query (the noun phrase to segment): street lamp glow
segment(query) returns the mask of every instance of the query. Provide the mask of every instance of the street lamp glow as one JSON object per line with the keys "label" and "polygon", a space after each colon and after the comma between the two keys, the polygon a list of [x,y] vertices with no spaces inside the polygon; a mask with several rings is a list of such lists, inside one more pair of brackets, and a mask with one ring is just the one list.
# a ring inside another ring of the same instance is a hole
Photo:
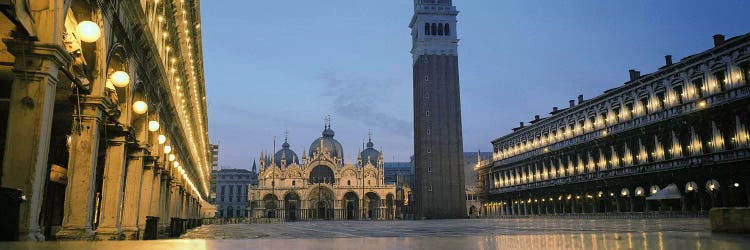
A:
{"label": "street lamp glow", "polygon": [[160,126],[159,122],[154,120],[150,121],[149,120],[148,126],[148,130],[152,132],[155,132],[159,130]]}
{"label": "street lamp glow", "polygon": [[164,135],[159,135],[158,138],[158,144],[164,144],[166,141],[166,136]]}
{"label": "street lamp glow", "polygon": [[171,146],[167,145],[165,145],[164,148],[164,152],[166,153],[170,153],[172,150]]}
{"label": "street lamp glow", "polygon": [[122,71],[115,71],[110,77],[112,81],[111,81],[114,86],[122,88],[122,87],[126,87],[129,83],[130,79],[129,75],[126,72]]}
{"label": "street lamp glow", "polygon": [[147,112],[148,110],[148,106],[145,102],[141,101],[137,101],[133,103],[133,112],[135,112],[137,114],[143,114]]}
{"label": "street lamp glow", "polygon": [[97,41],[101,34],[101,30],[97,24],[91,21],[83,21],[78,24],[76,28],[76,33],[78,37],[81,41],[90,43]]}
{"label": "street lamp glow", "polygon": [[168,159],[170,161],[174,161],[175,159],[175,155],[173,154],[169,154]]}

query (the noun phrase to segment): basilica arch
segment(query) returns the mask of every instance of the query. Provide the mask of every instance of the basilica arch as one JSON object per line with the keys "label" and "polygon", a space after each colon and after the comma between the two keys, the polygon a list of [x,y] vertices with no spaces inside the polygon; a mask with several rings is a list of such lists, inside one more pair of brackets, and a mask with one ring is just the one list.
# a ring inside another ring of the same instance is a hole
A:
{"label": "basilica arch", "polygon": [[334,203],[335,197],[333,192],[330,188],[326,186],[322,186],[319,184],[318,186],[313,188],[310,192],[308,196],[308,200],[310,205],[310,209],[312,213],[312,218],[319,219],[333,219]]}
{"label": "basilica arch", "polygon": [[344,194],[342,202],[344,205],[345,219],[349,220],[353,220],[354,219],[359,218],[359,197],[356,192],[350,191],[345,194]]}
{"label": "basilica arch", "polygon": [[298,220],[300,211],[301,200],[299,194],[293,191],[289,191],[284,197],[284,201],[285,219],[289,221],[294,221]]}

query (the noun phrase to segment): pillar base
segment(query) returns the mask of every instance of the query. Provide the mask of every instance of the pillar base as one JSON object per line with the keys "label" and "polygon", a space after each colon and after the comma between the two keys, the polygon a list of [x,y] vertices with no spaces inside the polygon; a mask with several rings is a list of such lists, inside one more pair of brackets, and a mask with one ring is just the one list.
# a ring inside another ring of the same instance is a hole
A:
{"label": "pillar base", "polygon": [[123,231],[117,228],[99,228],[96,230],[96,234],[95,236],[96,240],[120,240],[124,239]]}
{"label": "pillar base", "polygon": [[20,232],[19,235],[19,241],[45,241],[45,237],[42,233],[41,231],[34,231],[30,232]]}
{"label": "pillar base", "polygon": [[140,231],[138,227],[123,227],[122,230],[122,234],[125,240],[138,240],[139,235]]}
{"label": "pillar base", "polygon": [[89,228],[69,228],[67,229],[63,228],[55,235],[57,240],[94,240],[96,235],[94,231]]}

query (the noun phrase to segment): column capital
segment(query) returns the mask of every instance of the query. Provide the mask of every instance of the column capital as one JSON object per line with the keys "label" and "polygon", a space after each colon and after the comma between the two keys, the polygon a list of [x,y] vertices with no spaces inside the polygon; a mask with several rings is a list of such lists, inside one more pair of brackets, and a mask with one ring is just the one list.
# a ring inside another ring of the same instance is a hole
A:
{"label": "column capital", "polygon": [[[3,39],[3,41],[6,45],[9,52],[15,56],[16,61],[14,71],[27,73],[19,77],[24,78],[32,78],[41,77],[47,75],[57,80],[57,71],[58,67],[66,65],[73,59],[68,53],[63,46],[56,44],[42,43],[38,43],[34,41],[21,39]],[[53,61],[58,66],[53,69],[43,69],[44,63],[33,60],[40,58]],[[37,73],[42,75],[28,74],[29,73]]]}

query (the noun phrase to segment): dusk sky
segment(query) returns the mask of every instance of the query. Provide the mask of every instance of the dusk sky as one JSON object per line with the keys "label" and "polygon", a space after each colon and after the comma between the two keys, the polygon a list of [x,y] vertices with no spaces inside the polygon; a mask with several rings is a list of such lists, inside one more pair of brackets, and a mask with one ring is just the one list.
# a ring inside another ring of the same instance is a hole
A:
{"label": "dusk sky", "polygon": [[[413,149],[411,39],[408,25],[413,13],[413,0],[354,1],[350,0],[293,1],[203,1],[201,6],[204,59],[209,110],[209,133],[211,142],[220,144],[220,167],[225,168],[249,168],[262,150],[269,152],[273,150],[273,136],[277,136],[277,150],[283,141],[284,131],[288,128],[291,147],[300,156],[322,132],[326,115],[332,115],[332,128],[345,149],[345,162],[356,161],[356,155],[371,128],[375,146],[383,151],[386,161],[408,161]],[[750,32],[750,1],[708,1],[686,0],[658,1],[537,1],[453,0],[460,12],[458,28],[464,151],[491,150],[490,141],[506,134],[521,121],[528,122],[536,115],[548,116],[553,106],[565,107],[581,93],[588,99],[628,81],[628,69],[640,70],[645,75],[664,65],[664,55],[672,54],[675,61],[713,47],[712,34],[724,34],[728,38]]]}

